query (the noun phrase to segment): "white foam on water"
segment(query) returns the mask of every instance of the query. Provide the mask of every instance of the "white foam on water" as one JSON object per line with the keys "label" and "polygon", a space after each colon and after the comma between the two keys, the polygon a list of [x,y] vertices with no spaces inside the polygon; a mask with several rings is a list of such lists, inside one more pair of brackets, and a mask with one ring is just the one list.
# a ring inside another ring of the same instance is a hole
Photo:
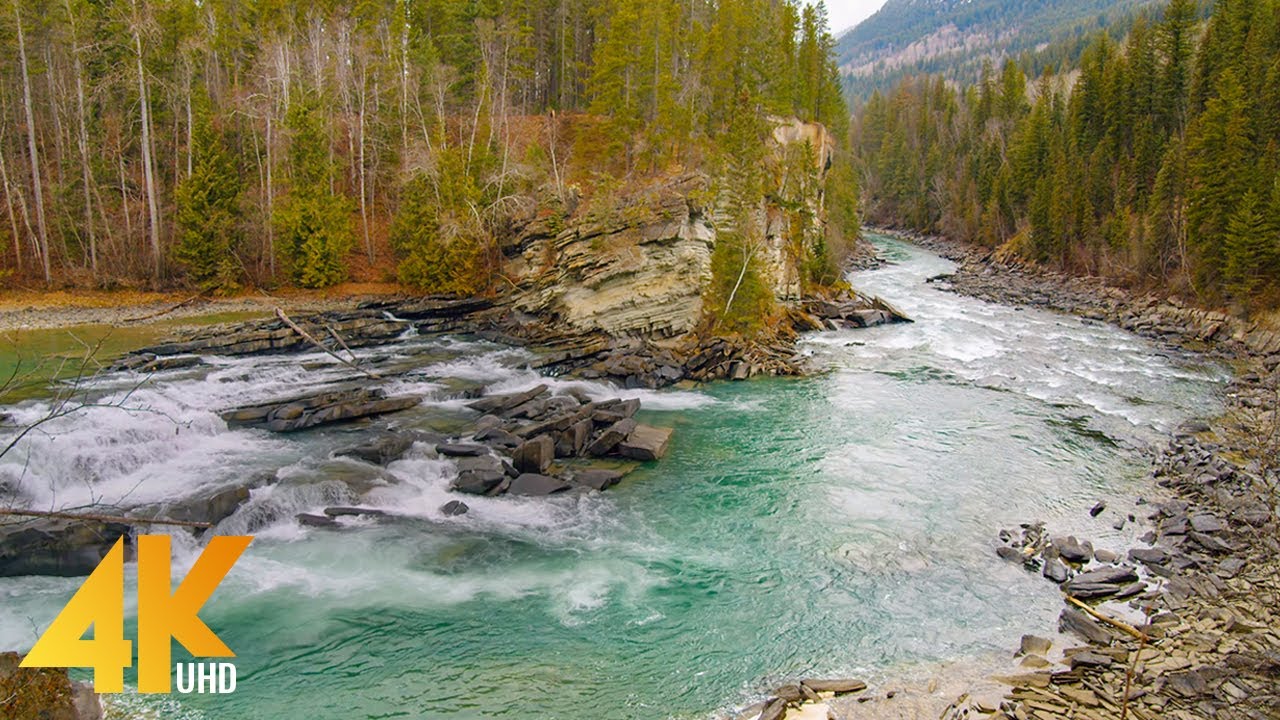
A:
{"label": "white foam on water", "polygon": [[1224,382],[1228,376],[1224,368],[1193,365],[1168,354],[1144,339],[1105,324],[1088,322],[1043,310],[1003,306],[925,286],[927,277],[954,271],[954,264],[920,250],[892,242],[888,244],[899,263],[852,275],[850,281],[861,291],[883,297],[917,321],[912,324],[816,334],[804,340],[809,351],[847,369],[880,372],[930,366],[972,383],[1022,394],[1048,402],[1078,405],[1137,427],[1160,432],[1198,411],[1199,392],[1178,393],[1178,383]]}
{"label": "white foam on water", "polygon": [[529,371],[521,375],[516,375],[488,386],[490,393],[512,393],[525,391],[544,383],[553,394],[565,394],[571,391],[580,391],[596,402],[615,398],[640,400],[643,409],[647,411],[674,411],[698,409],[716,404],[720,401],[704,393],[676,390],[657,390],[642,388],[624,388],[605,382],[566,378],[545,377]]}

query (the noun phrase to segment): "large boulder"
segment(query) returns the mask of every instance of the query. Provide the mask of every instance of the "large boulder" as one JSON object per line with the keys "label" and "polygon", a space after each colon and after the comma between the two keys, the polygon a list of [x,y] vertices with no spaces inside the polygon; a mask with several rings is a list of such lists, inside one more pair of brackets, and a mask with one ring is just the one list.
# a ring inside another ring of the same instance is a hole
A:
{"label": "large boulder", "polygon": [[637,423],[633,420],[629,418],[616,422],[604,430],[587,448],[587,453],[593,456],[603,456],[610,452],[636,429]]}
{"label": "large boulder", "polygon": [[521,444],[515,451],[512,457],[513,466],[521,472],[530,473],[544,473],[554,460],[556,453],[555,442],[548,435],[541,435]]}
{"label": "large boulder", "polygon": [[505,473],[500,470],[488,470],[478,469],[463,471],[453,482],[450,488],[458,492],[475,495],[485,495],[493,491],[507,479]]}
{"label": "large boulder", "polygon": [[660,459],[665,455],[672,431],[670,428],[659,428],[646,425],[637,425],[617,447],[618,454],[633,459],[645,461]]}
{"label": "large boulder", "polygon": [[215,525],[232,516],[251,499],[251,491],[256,488],[278,483],[277,471],[263,471],[236,485],[199,489],[187,497],[172,501],[154,504],[133,509],[128,515],[133,518],[167,519],[188,522],[203,522]]}
{"label": "large boulder", "polygon": [[0,577],[39,575],[70,577],[89,575],[120,537],[125,537],[130,544],[129,525],[83,520],[47,519],[42,518],[0,526]]}
{"label": "large boulder", "polygon": [[575,457],[581,455],[590,441],[593,428],[592,419],[584,419],[575,423],[559,434],[555,448],[556,457]]}

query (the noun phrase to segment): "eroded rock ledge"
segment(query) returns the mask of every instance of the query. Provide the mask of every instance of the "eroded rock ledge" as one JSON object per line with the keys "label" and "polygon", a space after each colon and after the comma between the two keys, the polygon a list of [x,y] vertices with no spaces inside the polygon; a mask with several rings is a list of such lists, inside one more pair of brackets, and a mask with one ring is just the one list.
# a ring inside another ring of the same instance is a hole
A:
{"label": "eroded rock ledge", "polygon": [[[532,366],[554,374],[574,374],[590,379],[610,379],[626,387],[660,388],[685,380],[745,379],[760,375],[798,375],[806,371],[802,360],[795,355],[794,342],[802,331],[857,328],[910,320],[881,300],[845,293],[823,298],[812,298],[785,308],[784,322],[767,337],[748,339],[740,337],[711,337],[690,333],[670,338],[643,336],[612,336],[603,332],[574,332],[557,321],[523,313],[508,303],[482,299],[425,298],[366,303],[355,310],[312,314],[291,319],[327,350],[335,353],[389,343],[407,334],[430,335],[450,333],[474,335],[496,342],[531,348],[536,356]],[[201,364],[200,355],[244,356],[315,351],[317,347],[279,319],[268,319],[205,329],[188,336],[137,351],[118,361],[113,369],[149,373]]]}

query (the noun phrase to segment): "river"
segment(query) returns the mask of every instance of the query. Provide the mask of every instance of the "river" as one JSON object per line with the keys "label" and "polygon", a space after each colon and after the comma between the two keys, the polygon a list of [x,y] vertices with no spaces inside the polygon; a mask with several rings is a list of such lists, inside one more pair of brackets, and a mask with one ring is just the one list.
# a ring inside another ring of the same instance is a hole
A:
{"label": "river", "polygon": [[[713,384],[696,390],[620,391],[593,383],[550,380],[555,390],[642,397],[648,422],[677,428],[667,459],[637,471],[607,493],[539,498],[466,499],[473,511],[457,519],[441,517],[453,465],[412,454],[380,473],[359,463],[328,458],[333,448],[357,442],[366,425],[284,436],[224,428],[216,409],[290,393],[347,372],[321,356],[210,360],[205,367],[158,374],[129,398],[143,410],[92,409],[48,426],[0,462],[0,482],[21,477],[22,502],[38,507],[79,505],[93,499],[150,502],[275,471],[282,481],[260,489],[222,529],[258,537],[201,615],[237,653],[238,689],[230,696],[121,697],[113,702],[118,717],[344,720],[352,718],[704,718],[800,675],[904,676],[937,663],[1004,652],[1025,632],[1044,632],[1061,605],[1051,585],[995,558],[995,531],[1035,518],[1118,549],[1132,542],[1134,527],[1111,527],[1146,482],[1145,446],[1188,417],[1213,414],[1226,371],[1111,327],[1038,310],[1010,308],[943,292],[925,279],[952,269],[949,262],[920,249],[876,236],[890,264],[851,276],[857,289],[884,297],[916,320],[914,324],[810,335],[801,347],[830,372],[807,378]],[[393,346],[361,351],[388,366],[413,367],[392,388],[427,395],[425,404],[376,425],[457,428],[463,413],[459,390],[478,383],[503,392],[547,381],[524,367],[526,352],[466,339],[406,337]],[[0,648],[27,648],[79,584],[73,578],[0,578]],[[300,528],[292,514],[355,500],[352,486],[369,491],[367,501],[409,516],[387,524],[359,520],[340,530]],[[108,398],[127,392],[139,378],[125,374],[96,380]],[[40,415],[40,402],[8,408],[20,420]],[[1096,520],[1087,511],[1103,498],[1111,508]],[[184,541],[179,548],[189,563],[195,544]]]}

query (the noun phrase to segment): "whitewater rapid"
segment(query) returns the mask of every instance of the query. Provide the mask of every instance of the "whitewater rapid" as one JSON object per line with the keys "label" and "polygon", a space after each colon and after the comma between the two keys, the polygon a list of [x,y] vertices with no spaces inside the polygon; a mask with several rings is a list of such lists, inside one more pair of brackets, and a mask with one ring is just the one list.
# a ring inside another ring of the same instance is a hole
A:
{"label": "whitewater rapid", "polygon": [[[875,675],[994,651],[1050,622],[1059,602],[1050,587],[994,558],[990,539],[1000,527],[1036,518],[1118,547],[1132,540],[1133,525],[1115,530],[1111,514],[1095,520],[1086,512],[1101,496],[1130,496],[1146,482],[1143,449],[1180,421],[1214,412],[1226,370],[1103,325],[1038,310],[1020,310],[946,293],[924,281],[953,267],[930,253],[880,237],[889,265],[851,277],[858,290],[884,297],[916,320],[913,324],[810,335],[801,347],[824,372],[809,378],[713,384],[693,389],[648,391],[540,375],[528,352],[473,339],[406,336],[391,345],[356,352],[392,376],[387,391],[422,395],[422,405],[384,419],[287,435],[225,427],[217,411],[349,379],[349,370],[324,355],[205,359],[206,365],[144,377],[120,372],[94,381],[99,406],[48,424],[0,461],[0,485],[30,508],[74,507],[91,501],[135,505],[164,502],[268,477],[219,532],[255,534],[256,540],[202,615],[238,653],[239,687],[233,696],[121,700],[138,717],[279,718],[419,717],[700,718],[799,674]],[[670,454],[607,492],[540,498],[465,498],[472,511],[456,519],[441,514],[456,467],[420,446],[384,469],[331,454],[387,429],[462,431],[471,393],[525,390],[538,384],[599,397],[639,397],[648,422],[675,427]],[[25,649],[79,583],[74,578],[0,578],[0,648]],[[396,520],[350,519],[338,530],[300,526],[294,515],[357,502],[396,512]],[[19,422],[40,418],[49,407],[37,400],[6,409]],[[183,538],[178,563],[191,563],[199,543]]]}

